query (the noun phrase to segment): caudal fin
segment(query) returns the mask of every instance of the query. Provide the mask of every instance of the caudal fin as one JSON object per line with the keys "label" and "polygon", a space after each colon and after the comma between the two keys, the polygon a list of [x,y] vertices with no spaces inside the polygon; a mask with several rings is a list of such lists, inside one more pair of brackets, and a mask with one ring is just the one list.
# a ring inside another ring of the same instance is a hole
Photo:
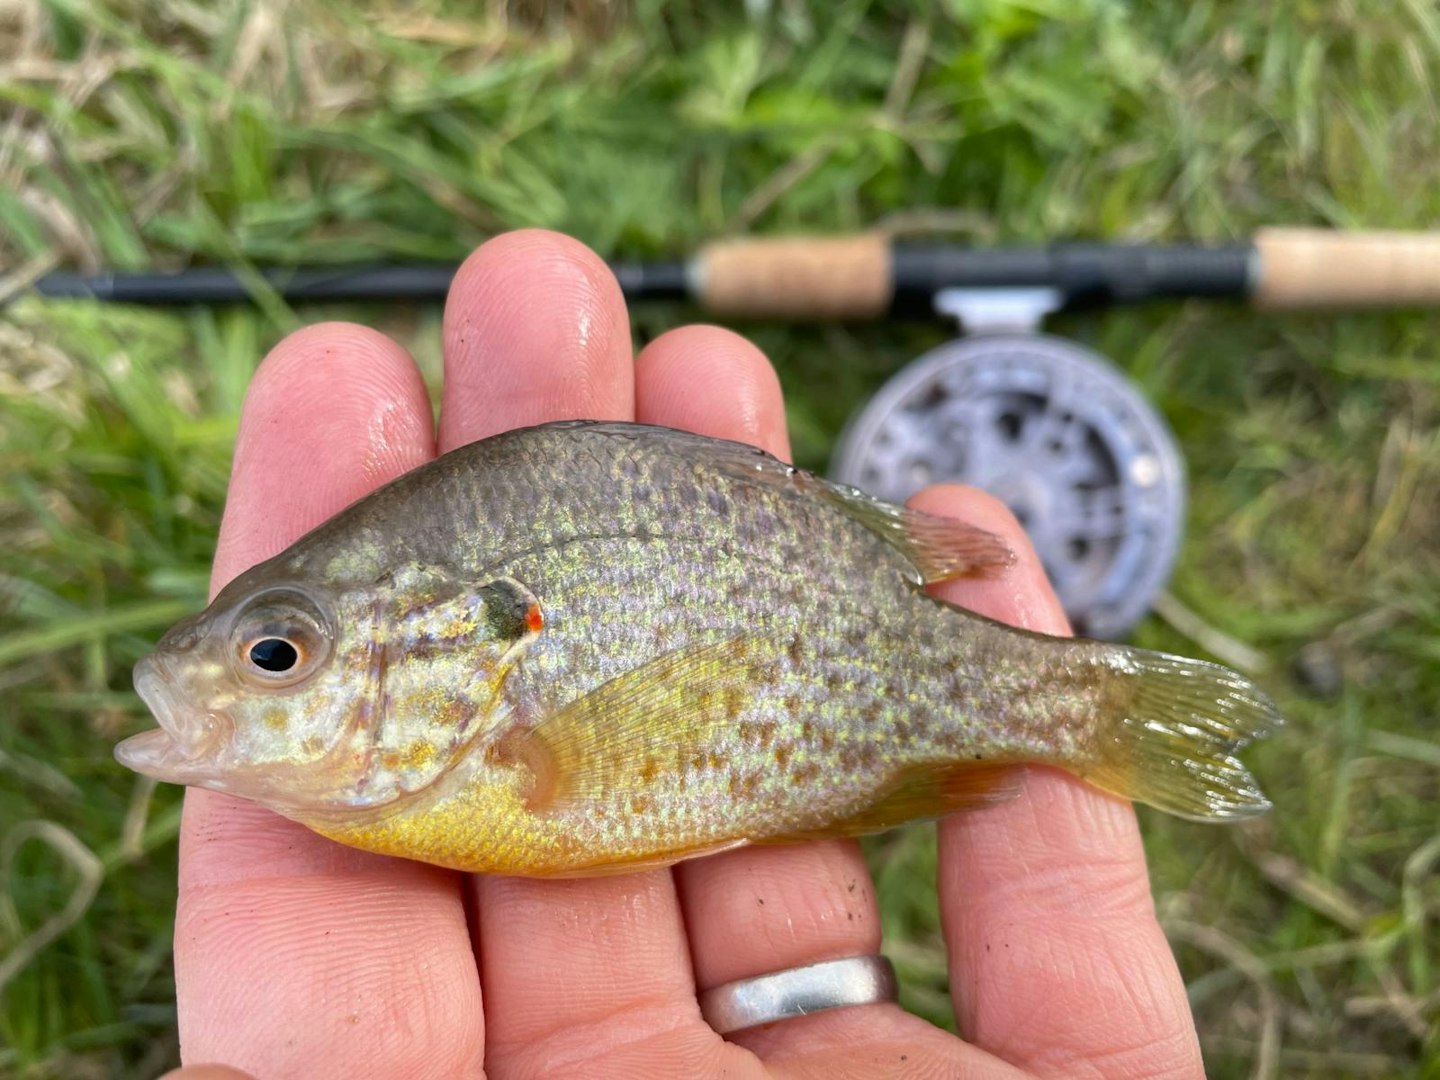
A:
{"label": "caudal fin", "polygon": [[1093,784],[1111,792],[1193,820],[1214,821],[1242,819],[1266,811],[1271,805],[1235,752],[1284,723],[1274,704],[1251,681],[1221,665],[1137,649],[1106,650],[1099,662],[1108,669],[1102,684],[1097,757],[1077,771]]}

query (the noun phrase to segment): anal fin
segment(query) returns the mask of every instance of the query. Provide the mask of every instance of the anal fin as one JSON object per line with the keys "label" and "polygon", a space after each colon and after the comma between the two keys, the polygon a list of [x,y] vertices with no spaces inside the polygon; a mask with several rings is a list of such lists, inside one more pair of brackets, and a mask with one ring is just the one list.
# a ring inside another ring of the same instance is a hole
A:
{"label": "anal fin", "polygon": [[624,875],[672,866],[681,861],[707,857],[746,846],[751,842],[744,838],[722,840],[712,844],[661,851],[648,856],[627,860],[602,860],[595,863],[561,871],[546,876],[555,879],[572,879],[606,877]]}
{"label": "anal fin", "polygon": [[815,829],[799,831],[755,841],[764,844],[780,844],[829,838],[858,836],[883,831],[911,821],[933,819],[952,813],[994,804],[1017,796],[1022,786],[1019,767],[1012,765],[962,763],[948,766],[920,766],[904,771],[893,786],[868,807],[852,816]]}

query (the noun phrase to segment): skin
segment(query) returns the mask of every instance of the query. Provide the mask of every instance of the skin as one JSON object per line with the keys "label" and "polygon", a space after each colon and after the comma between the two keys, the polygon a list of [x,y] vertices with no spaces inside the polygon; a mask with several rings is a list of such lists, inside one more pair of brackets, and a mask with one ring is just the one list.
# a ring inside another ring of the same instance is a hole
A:
{"label": "skin", "polygon": [[[237,1075],[211,1068],[221,1063],[257,1077],[448,1076],[730,1077],[1013,1076],[1199,1077],[1204,1073],[1183,985],[1155,915],[1133,808],[1053,769],[1029,769],[1020,798],[939,822],[939,892],[952,994],[963,1041],[887,1004],[830,1011],[721,1039],[698,1016],[696,992],[725,981],[879,949],[874,887],[853,841],[741,850],[667,869],[611,878],[550,882],[459,874],[342,847],[251,803],[195,788],[186,791],[175,951],[184,1080]],[[445,310],[445,380],[437,440],[424,387],[412,360],[394,341],[361,326],[331,323],[303,329],[281,342],[259,368],[246,402],[211,588],[271,555],[360,495],[442,451],[509,428],[564,418],[636,419],[754,443],[784,458],[788,450],[780,388],[768,361],[753,345],[722,329],[694,325],[662,335],[633,358],[624,300],[602,260],[577,242],[550,232],[504,234],[475,251],[455,280]],[[936,592],[979,613],[1047,633],[1068,633],[1061,609],[1016,521],[995,501],[969,488],[935,487],[914,503],[1004,535],[1020,558],[1000,579],[946,583]]]}

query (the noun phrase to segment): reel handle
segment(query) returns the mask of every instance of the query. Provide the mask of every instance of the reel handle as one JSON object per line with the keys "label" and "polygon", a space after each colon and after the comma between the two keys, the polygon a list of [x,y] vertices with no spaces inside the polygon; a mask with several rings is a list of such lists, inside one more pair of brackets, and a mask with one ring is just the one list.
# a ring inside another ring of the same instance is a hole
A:
{"label": "reel handle", "polygon": [[1253,305],[1264,310],[1308,308],[1416,307],[1440,305],[1440,232],[1364,231],[1354,232],[1304,228],[1277,227],[1260,230],[1253,240],[1260,262],[1253,289]]}

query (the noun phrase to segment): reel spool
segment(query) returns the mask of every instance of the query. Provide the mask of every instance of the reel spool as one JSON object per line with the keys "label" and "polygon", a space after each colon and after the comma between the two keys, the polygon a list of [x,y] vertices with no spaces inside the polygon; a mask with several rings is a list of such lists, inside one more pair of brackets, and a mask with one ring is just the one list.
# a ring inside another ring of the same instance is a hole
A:
{"label": "reel spool", "polygon": [[1181,454],[1167,425],[1130,381],[1104,357],[1068,340],[1032,332],[985,332],[950,342],[920,357],[891,379],[849,423],[839,439],[831,478],[900,503],[922,488],[937,482],[961,482],[986,490],[1006,503],[1026,529],[1077,633],[1111,639],[1125,635],[1145,614],[1170,575],[1183,532],[1185,512],[1184,468]]}

